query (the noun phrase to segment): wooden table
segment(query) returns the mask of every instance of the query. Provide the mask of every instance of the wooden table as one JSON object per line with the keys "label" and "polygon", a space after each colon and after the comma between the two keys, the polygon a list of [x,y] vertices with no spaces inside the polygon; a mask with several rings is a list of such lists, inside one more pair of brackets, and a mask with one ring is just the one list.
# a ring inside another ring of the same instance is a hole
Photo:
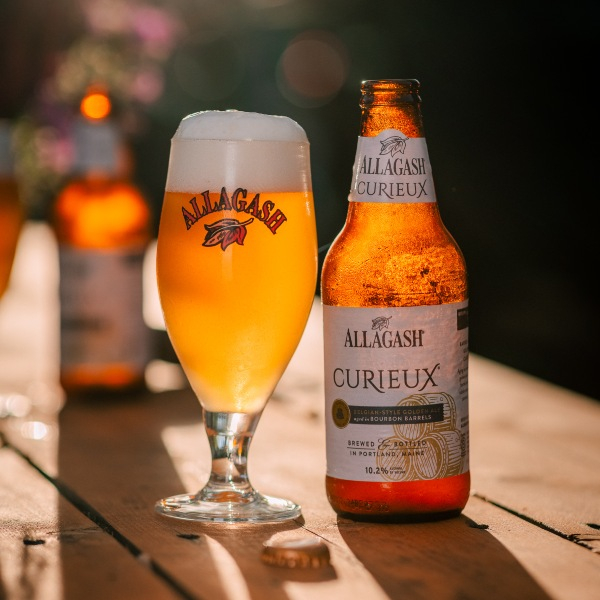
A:
{"label": "wooden table", "polygon": [[[21,392],[33,403],[28,413],[0,419],[0,599],[128,599],[342,600],[415,599],[600,599],[600,403],[473,355],[470,364],[472,495],[462,517],[440,522],[404,525],[365,524],[335,517],[324,493],[325,463],[320,305],[317,300],[301,345],[260,422],[251,453],[250,476],[262,492],[285,495],[301,503],[304,517],[288,523],[263,525],[201,525],[155,515],[153,503],[164,495],[199,489],[208,472],[208,449],[197,402],[188,389],[158,389],[135,401],[63,403],[56,381],[57,322],[55,245],[46,225],[30,222],[22,235],[11,288],[0,305],[0,389]],[[264,541],[315,537],[325,540],[331,552],[331,567],[310,572],[267,566],[259,558]],[[159,383],[179,374],[177,366],[155,363],[154,376]]]}

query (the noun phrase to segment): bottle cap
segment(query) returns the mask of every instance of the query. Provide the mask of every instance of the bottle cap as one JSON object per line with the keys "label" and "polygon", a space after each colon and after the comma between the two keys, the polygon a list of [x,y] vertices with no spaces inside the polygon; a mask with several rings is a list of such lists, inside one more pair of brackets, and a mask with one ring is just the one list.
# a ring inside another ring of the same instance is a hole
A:
{"label": "bottle cap", "polygon": [[292,568],[309,569],[321,568],[329,565],[330,561],[330,554],[327,546],[321,539],[315,538],[310,539],[305,539],[285,540],[277,542],[266,541],[264,545],[261,557],[262,561],[267,564],[273,566]]}

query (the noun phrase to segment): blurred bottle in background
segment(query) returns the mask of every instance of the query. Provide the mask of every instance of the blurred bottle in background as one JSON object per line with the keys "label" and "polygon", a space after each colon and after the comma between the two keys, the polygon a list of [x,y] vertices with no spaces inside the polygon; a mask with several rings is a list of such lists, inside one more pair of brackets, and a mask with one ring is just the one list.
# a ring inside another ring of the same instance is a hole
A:
{"label": "blurred bottle in background", "polygon": [[24,211],[20,199],[18,183],[14,168],[14,159],[12,145],[12,127],[10,121],[0,118],[0,299],[3,295],[8,286],[17,245],[24,217]]}
{"label": "blurred bottle in background", "polygon": [[68,396],[96,393],[127,392],[145,389],[145,369],[151,357],[151,335],[143,317],[143,271],[144,257],[151,238],[151,211],[141,192],[130,180],[128,159],[124,143],[117,125],[110,117],[110,101],[104,93],[93,91],[82,100],[80,117],[74,123],[75,154],[73,176],[59,194],[53,206],[51,218],[59,249],[60,347],[60,381]]}

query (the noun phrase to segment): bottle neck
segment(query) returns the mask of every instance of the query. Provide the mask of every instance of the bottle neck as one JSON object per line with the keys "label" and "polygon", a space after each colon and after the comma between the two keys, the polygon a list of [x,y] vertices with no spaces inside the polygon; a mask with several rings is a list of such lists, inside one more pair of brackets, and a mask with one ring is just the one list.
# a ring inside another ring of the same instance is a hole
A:
{"label": "bottle neck", "polygon": [[374,137],[388,129],[395,129],[401,131],[406,137],[424,137],[424,129],[421,111],[421,100],[419,94],[419,82],[415,80],[372,80],[363,82],[361,89],[361,98],[360,102],[361,112],[360,135],[364,137]]}
{"label": "bottle neck", "polygon": [[361,103],[361,134],[358,139],[349,202],[384,204],[400,204],[437,203],[428,152],[426,144],[418,94],[418,82],[410,80],[363,81]]}

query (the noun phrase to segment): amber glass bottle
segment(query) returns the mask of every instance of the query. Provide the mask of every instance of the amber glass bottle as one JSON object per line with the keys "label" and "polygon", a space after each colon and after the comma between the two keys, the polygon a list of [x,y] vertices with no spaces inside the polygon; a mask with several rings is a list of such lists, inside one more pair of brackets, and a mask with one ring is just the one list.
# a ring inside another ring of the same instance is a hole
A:
{"label": "amber glass bottle", "polygon": [[145,385],[145,369],[150,358],[150,333],[143,317],[143,261],[151,235],[151,211],[141,192],[127,177],[122,168],[122,142],[115,124],[108,119],[93,120],[82,118],[75,124],[74,134],[76,154],[74,176],[59,194],[53,208],[52,221],[59,247],[60,343],[60,381],[68,395],[129,391],[143,389]]}
{"label": "amber glass bottle", "polygon": [[9,121],[0,119],[0,298],[2,297],[8,286],[13,263],[24,216],[24,211],[20,198],[18,182],[14,170],[14,159],[12,147],[12,128]]}
{"label": "amber glass bottle", "polygon": [[338,514],[359,520],[408,521],[442,519],[459,514],[467,502],[470,486],[468,432],[468,314],[466,268],[462,253],[441,220],[432,179],[420,105],[418,80],[374,80],[361,83],[361,123],[346,222],[327,254],[322,271],[321,290],[324,317],[327,460],[326,490],[330,503]]}

